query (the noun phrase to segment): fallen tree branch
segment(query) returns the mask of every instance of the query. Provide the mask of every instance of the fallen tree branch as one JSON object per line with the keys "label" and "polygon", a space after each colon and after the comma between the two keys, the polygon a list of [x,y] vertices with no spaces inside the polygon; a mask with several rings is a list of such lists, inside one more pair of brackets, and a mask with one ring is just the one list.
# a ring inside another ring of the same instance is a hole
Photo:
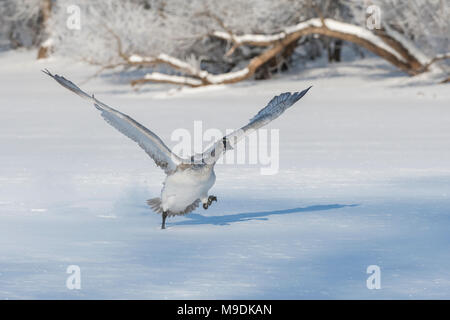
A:
{"label": "fallen tree branch", "polygon": [[144,78],[131,81],[131,85],[136,86],[134,85],[142,84],[148,82],[171,83],[171,84],[186,85],[193,87],[198,87],[203,85],[202,81],[194,78],[183,76],[170,75],[156,72],[151,72],[153,73],[145,74]]}
{"label": "fallen tree branch", "polygon": [[250,60],[246,67],[239,70],[221,74],[211,74],[175,57],[162,53],[156,56],[147,57],[136,54],[127,55],[123,50],[120,39],[113,31],[108,29],[116,40],[118,53],[124,62],[119,65],[140,66],[151,66],[164,64],[181,74],[172,75],[155,72],[148,73],[142,78],[131,81],[132,86],[150,82],[162,82],[195,87],[216,84],[224,84],[237,82],[250,78],[261,66],[281,53],[290,45],[305,35],[316,34],[322,35],[351,42],[363,47],[379,56],[409,74],[414,75],[427,71],[432,63],[448,57],[445,55],[429,59],[408,40],[402,35],[386,26],[381,30],[374,33],[361,27],[331,19],[314,18],[286,28],[281,32],[274,34],[252,34],[236,35],[232,33],[218,17],[212,16],[225,31],[212,32],[212,36],[232,43],[233,45],[226,55],[230,55],[239,47],[244,45],[249,46],[268,47],[263,52]]}
{"label": "fallen tree branch", "polygon": [[281,32],[269,35],[261,34],[254,34],[236,35],[231,38],[229,34],[218,30],[211,35],[224,40],[232,41],[237,46],[247,45],[252,46],[269,46],[278,41],[285,39],[289,36],[293,36],[298,39],[302,36],[312,34],[319,34],[351,42],[361,46],[381,57],[411,75],[417,74],[429,70],[423,66],[428,60],[425,55],[408,40],[397,32],[391,29],[384,30],[384,32],[373,33],[365,28],[331,19],[313,18],[293,26],[287,27]]}
{"label": "fallen tree branch", "polygon": [[436,55],[436,56],[429,61],[425,66],[424,64],[424,71],[429,69],[430,66],[435,63],[439,61],[446,60],[446,59],[450,59],[450,51],[449,53],[441,54]]}

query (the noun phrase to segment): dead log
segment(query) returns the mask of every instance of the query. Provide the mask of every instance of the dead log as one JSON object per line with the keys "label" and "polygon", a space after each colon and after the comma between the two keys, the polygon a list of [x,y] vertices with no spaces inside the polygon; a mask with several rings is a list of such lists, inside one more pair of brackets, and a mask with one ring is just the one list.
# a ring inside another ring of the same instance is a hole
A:
{"label": "dead log", "polygon": [[[303,36],[311,34],[317,34],[354,43],[374,53],[409,74],[412,75],[422,72],[423,64],[423,57],[415,57],[419,54],[424,56],[417,47],[412,50],[410,43],[399,34],[392,30],[388,33],[384,32],[376,34],[368,30],[358,26],[330,19],[314,18],[293,26],[286,28],[282,32],[270,35],[250,34],[235,36],[231,39],[228,33],[222,32],[214,32],[213,36],[233,42],[237,46],[245,45],[258,46],[269,46],[275,42],[285,39],[289,35],[297,39]],[[409,44],[409,49],[405,44]]]}
{"label": "dead log", "polygon": [[410,75],[414,75],[427,71],[434,60],[428,58],[408,40],[400,34],[386,26],[381,30],[375,33],[358,26],[337,21],[332,19],[314,18],[290,27],[285,28],[282,32],[268,35],[264,34],[250,34],[238,35],[232,34],[230,30],[213,32],[212,36],[231,42],[232,46],[227,55],[233,54],[236,49],[243,45],[250,46],[268,47],[262,53],[250,60],[247,66],[239,70],[221,74],[212,74],[205,70],[201,70],[177,58],[164,54],[160,54],[153,57],[146,57],[134,54],[129,55],[123,52],[119,37],[113,33],[117,41],[119,55],[123,60],[123,65],[134,66],[144,66],[165,64],[178,73],[173,75],[154,72],[149,73],[140,79],[133,80],[130,84],[135,85],[151,82],[159,82],[196,87],[217,84],[226,84],[238,82],[252,77],[258,69],[276,61],[277,57],[295,47],[297,42],[301,37],[313,34],[317,34],[343,41],[347,41],[358,45],[374,53]]}

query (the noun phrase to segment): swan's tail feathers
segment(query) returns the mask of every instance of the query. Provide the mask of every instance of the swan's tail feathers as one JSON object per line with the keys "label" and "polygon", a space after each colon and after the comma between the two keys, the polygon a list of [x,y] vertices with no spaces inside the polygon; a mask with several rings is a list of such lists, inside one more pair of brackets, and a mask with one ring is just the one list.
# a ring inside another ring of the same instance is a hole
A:
{"label": "swan's tail feathers", "polygon": [[147,199],[147,203],[151,208],[151,209],[157,213],[162,213],[163,211],[161,205],[161,199],[159,198],[153,198],[148,200]]}

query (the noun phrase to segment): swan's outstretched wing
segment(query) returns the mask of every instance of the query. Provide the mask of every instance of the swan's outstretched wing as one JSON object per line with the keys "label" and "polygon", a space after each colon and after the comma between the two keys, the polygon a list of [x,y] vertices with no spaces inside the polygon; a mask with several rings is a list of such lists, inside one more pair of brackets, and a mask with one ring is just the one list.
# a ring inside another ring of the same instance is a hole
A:
{"label": "swan's outstretched wing", "polygon": [[107,122],[119,131],[137,143],[155,162],[161,168],[168,174],[173,173],[176,169],[177,165],[183,163],[184,161],[172,152],[157,135],[127,115],[110,107],[98,100],[93,96],[87,94],[72,82],[59,75],[54,75],[47,70],[43,71],[50,76],[63,86],[81,97],[93,102],[95,107],[101,111],[101,115],[105,120]]}
{"label": "swan's outstretched wing", "polygon": [[225,136],[216,142],[199,157],[198,154],[195,158],[196,161],[199,160],[209,164],[213,164],[219,159],[222,154],[228,150],[233,149],[237,142],[250,133],[258,129],[272,121],[278,117],[287,109],[294,104],[307,93],[310,87],[300,92],[290,93],[284,93],[278,96],[276,96],[269,102],[267,106],[262,109],[251,119],[247,125]]}

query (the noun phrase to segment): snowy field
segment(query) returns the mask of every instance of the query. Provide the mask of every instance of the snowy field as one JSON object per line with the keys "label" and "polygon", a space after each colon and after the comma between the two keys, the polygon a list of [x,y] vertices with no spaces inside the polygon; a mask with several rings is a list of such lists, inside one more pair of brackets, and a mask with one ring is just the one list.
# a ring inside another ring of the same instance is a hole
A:
{"label": "snowy field", "polygon": [[[173,147],[170,134],[179,127],[192,131],[194,120],[203,120],[203,128],[239,128],[275,95],[287,91],[297,91],[313,85],[307,96],[267,128],[280,130],[280,169],[276,175],[261,175],[258,165],[220,165],[216,167],[217,181],[211,192],[219,198],[206,212],[201,208],[184,217],[169,218],[167,230],[160,230],[161,217],[149,210],[144,200],[159,196],[164,175],[138,146],[105,123],[94,108],[40,72],[43,67],[79,83],[97,71],[90,66],[54,58],[41,62],[34,61],[35,52],[0,52],[0,299],[319,299],[444,299],[450,299],[450,92],[448,85],[437,85],[425,79],[410,79],[377,58],[307,70],[267,81],[249,82],[206,89],[173,90],[171,86],[148,84],[135,93],[127,83],[113,76],[102,76],[79,86],[147,126]],[[81,271],[81,290],[69,290],[66,286],[68,265],[78,265]],[[381,271],[381,289],[369,290],[366,285],[369,265],[378,265]]]}

